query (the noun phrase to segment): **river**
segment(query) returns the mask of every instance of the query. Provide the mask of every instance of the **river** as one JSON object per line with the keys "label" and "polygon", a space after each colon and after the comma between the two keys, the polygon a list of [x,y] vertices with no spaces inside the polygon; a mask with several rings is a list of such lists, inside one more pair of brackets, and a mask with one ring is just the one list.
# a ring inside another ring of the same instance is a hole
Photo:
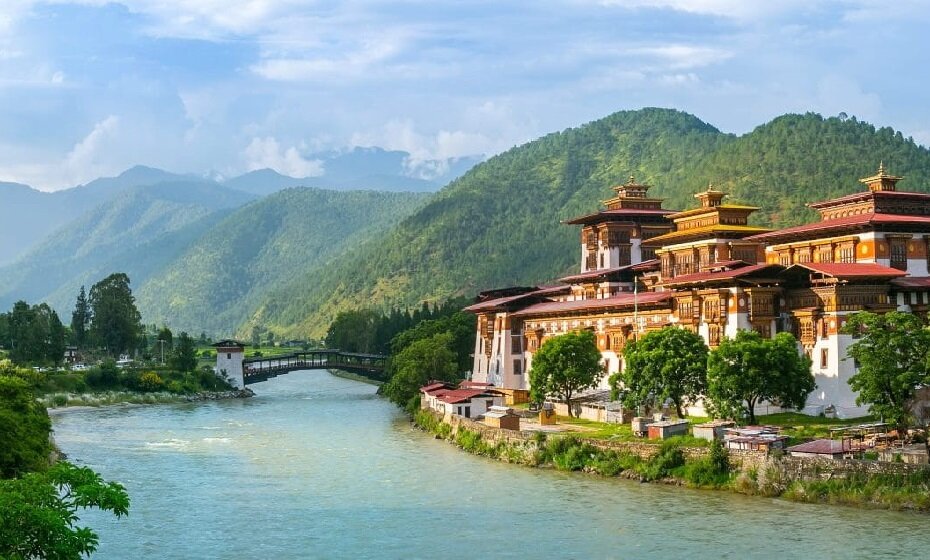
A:
{"label": "river", "polygon": [[375,396],[373,386],[336,377],[322,371],[297,372],[252,386],[258,396],[251,399],[175,405],[129,406],[67,411],[53,415],[56,440],[73,462],[92,467],[106,478],[124,483],[133,499],[129,517],[120,520],[93,511],[81,518],[98,531],[101,540],[95,559],[290,558],[849,558],[914,557],[930,548],[929,518],[923,515],[804,504],[711,491],[700,491],[513,466],[469,455],[414,429],[392,405]]}

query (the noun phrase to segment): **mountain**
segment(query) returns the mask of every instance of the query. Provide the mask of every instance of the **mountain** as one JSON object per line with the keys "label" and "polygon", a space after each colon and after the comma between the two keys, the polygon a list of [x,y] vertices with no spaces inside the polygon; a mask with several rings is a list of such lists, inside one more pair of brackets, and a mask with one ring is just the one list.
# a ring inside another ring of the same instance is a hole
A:
{"label": "mountain", "polygon": [[38,191],[26,185],[11,183],[0,183],[0,265],[6,264],[25,254],[39,242],[54,231],[107,200],[131,188],[172,181],[191,181],[191,178],[137,165],[116,177],[97,179],[81,186],[53,192]]}
{"label": "mountain", "polygon": [[479,156],[444,160],[435,160],[413,163],[409,153],[402,151],[392,151],[374,147],[355,147],[350,150],[322,152],[309,155],[306,159],[319,161],[324,169],[321,176],[298,178],[288,177],[270,169],[259,169],[225,181],[225,186],[259,195],[267,195],[282,189],[301,186],[335,190],[370,190],[406,192],[433,192],[464,173],[481,160]]}
{"label": "mountain", "polygon": [[153,277],[141,283],[137,293],[139,305],[147,322],[167,323],[177,328],[218,333],[228,332],[251,316],[260,317],[267,292],[279,289],[285,293],[293,291],[292,282],[332,265],[344,256],[348,250],[364,241],[377,238],[403,218],[422,206],[428,196],[415,193],[393,193],[368,191],[340,192],[308,188],[292,188],[268,196],[239,208],[207,231]]}
{"label": "mountain", "polygon": [[666,208],[693,208],[693,194],[712,182],[738,201],[763,207],[754,220],[759,224],[794,225],[812,218],[804,203],[862,190],[856,179],[873,173],[881,158],[892,172],[908,176],[906,189],[930,191],[930,152],[889,128],[879,129],[853,119],[825,118],[815,114],[782,116],[742,136],[725,134],[693,116],[678,111],[653,108],[616,113],[598,121],[549,135],[491,158],[448,185],[419,210],[385,234],[362,245],[322,269],[311,271],[284,287],[270,292],[248,324],[261,323],[283,334],[320,335],[338,311],[353,308],[416,305],[423,300],[436,301],[493,287],[532,284],[551,280],[577,267],[578,229],[559,225],[560,220],[597,210],[599,201],[611,196],[610,186],[624,181],[630,174],[655,186],[650,193],[666,198]]}
{"label": "mountain", "polygon": [[94,187],[87,185],[80,189],[94,189],[94,195],[106,189],[112,197],[49,235],[47,239],[14,263],[0,268],[0,309],[8,309],[15,300],[46,301],[61,312],[69,309],[81,284],[90,285],[114,271],[128,272],[136,286],[166,265],[228,211],[249,201],[254,197],[213,183],[199,181],[167,182],[133,188],[124,188],[126,183],[112,182]]}

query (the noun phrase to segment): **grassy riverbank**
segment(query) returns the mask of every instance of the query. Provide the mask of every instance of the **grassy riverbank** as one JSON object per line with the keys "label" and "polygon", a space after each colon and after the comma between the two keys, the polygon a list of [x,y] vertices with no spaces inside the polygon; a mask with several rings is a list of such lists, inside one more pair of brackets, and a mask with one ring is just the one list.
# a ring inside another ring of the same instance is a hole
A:
{"label": "grassy riverbank", "polygon": [[598,439],[588,439],[573,435],[548,435],[540,432],[531,439],[509,438],[492,442],[476,431],[460,426],[455,430],[432,413],[420,409],[413,417],[413,424],[437,437],[451,442],[467,452],[510,463],[531,467],[583,472],[608,477],[619,477],[646,482],[659,482],[698,488],[734,491],[743,494],[776,497],[799,502],[839,504],[884,509],[930,512],[930,469],[906,473],[882,472],[881,465],[875,464],[874,472],[852,473],[837,478],[825,467],[821,473],[815,466],[813,474],[803,478],[789,474],[785,459],[775,455],[760,465],[744,465],[732,460],[720,444],[715,444],[702,456],[690,456],[683,452],[690,440],[678,441],[674,438],[654,445],[655,449],[651,457],[598,446]]}
{"label": "grassy riverbank", "polygon": [[157,404],[195,402],[251,397],[254,393],[246,389],[241,391],[236,390],[218,391],[204,391],[186,394],[181,394],[166,392],[107,391],[91,393],[54,393],[43,395],[38,398],[39,402],[47,408],[52,410],[73,407],[98,407],[119,404]]}

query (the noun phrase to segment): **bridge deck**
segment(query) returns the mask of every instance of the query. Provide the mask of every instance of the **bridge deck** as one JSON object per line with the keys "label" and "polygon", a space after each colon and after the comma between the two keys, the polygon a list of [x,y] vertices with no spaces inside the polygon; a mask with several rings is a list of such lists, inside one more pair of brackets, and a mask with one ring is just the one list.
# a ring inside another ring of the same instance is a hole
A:
{"label": "bridge deck", "polygon": [[383,373],[387,356],[380,355],[353,353],[327,349],[298,352],[281,356],[248,358],[243,360],[243,375],[245,384],[257,383],[293,371],[311,369],[336,369],[366,375]]}

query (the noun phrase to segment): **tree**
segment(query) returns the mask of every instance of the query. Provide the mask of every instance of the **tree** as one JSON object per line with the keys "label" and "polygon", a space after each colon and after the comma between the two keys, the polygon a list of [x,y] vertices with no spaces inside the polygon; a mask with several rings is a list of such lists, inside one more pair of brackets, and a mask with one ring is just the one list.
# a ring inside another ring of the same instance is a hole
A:
{"label": "tree", "polygon": [[91,320],[91,313],[84,286],[82,285],[76,301],[75,307],[72,313],[71,328],[73,340],[74,344],[80,348],[84,348],[87,343],[87,336],[88,330]]}
{"label": "tree", "polygon": [[811,359],[798,353],[797,341],[790,333],[780,333],[771,339],[764,338],[756,331],[740,330],[735,338],[722,340],[718,348],[709,353],[707,369],[707,396],[715,414],[734,418],[746,416],[751,424],[756,422],[755,407],[759,402],[766,400],[787,408],[801,409],[805,404],[807,397],[816,387],[811,371]]}
{"label": "tree", "polygon": [[857,392],[857,405],[868,403],[870,412],[883,418],[897,427],[900,434],[905,432],[910,419],[910,408],[917,390],[930,382],[930,371],[928,361],[930,349],[930,332],[916,315],[894,311],[882,315],[866,312],[852,314],[840,331],[859,338],[848,348],[848,355],[858,363],[858,370],[849,380],[850,387]]}
{"label": "tree", "polygon": [[196,349],[193,339],[185,332],[181,332],[178,337],[177,344],[171,359],[171,366],[175,369],[182,372],[192,372],[196,368],[197,362]]}
{"label": "tree", "polygon": [[129,496],[120,484],[105,481],[90,468],[80,468],[65,462],[59,462],[45,472],[29,473],[18,479],[0,480],[0,558],[40,558],[60,560],[78,560],[94,552],[98,544],[98,537],[89,527],[78,527],[77,510],[92,508],[113,512],[118,518],[128,514]]}
{"label": "tree", "polygon": [[701,337],[695,333],[678,327],[668,327],[648,333],[637,341],[628,344],[624,353],[625,365],[624,369],[611,377],[610,381],[614,394],[619,393],[621,386],[625,390],[623,401],[625,406],[636,407],[651,401],[660,403],[670,400],[674,403],[678,416],[683,418],[683,405],[695,401],[706,392],[707,374],[707,347]]}
{"label": "tree", "polygon": [[389,381],[383,386],[382,393],[398,406],[406,406],[418,393],[420,388],[430,380],[453,381],[459,378],[455,354],[452,349],[453,338],[450,333],[441,333],[412,343],[391,359],[389,368],[391,376]]}
{"label": "tree", "polygon": [[562,399],[567,403],[570,417],[574,414],[572,407],[572,399],[578,392],[596,386],[604,371],[601,354],[597,347],[594,333],[590,331],[580,331],[569,333],[552,338],[543,343],[533,358],[530,374],[531,391],[534,401],[539,402],[551,394]]}
{"label": "tree", "polygon": [[92,315],[90,329],[90,333],[96,343],[113,356],[136,349],[139,337],[142,331],[141,316],[135,304],[135,299],[130,288],[130,279],[125,273],[115,273],[93,285],[90,291],[89,300]]}
{"label": "tree", "polygon": [[19,476],[29,471],[42,470],[47,467],[52,448],[49,438],[51,423],[45,408],[38,403],[28,383],[23,379],[10,375],[13,365],[7,362],[0,362],[0,427],[0,477],[7,478]]}
{"label": "tree", "polygon": [[17,301],[7,317],[7,332],[10,342],[10,356],[16,363],[59,363],[63,357],[65,346],[65,329],[55,311],[45,303],[29,306],[25,301]]}

